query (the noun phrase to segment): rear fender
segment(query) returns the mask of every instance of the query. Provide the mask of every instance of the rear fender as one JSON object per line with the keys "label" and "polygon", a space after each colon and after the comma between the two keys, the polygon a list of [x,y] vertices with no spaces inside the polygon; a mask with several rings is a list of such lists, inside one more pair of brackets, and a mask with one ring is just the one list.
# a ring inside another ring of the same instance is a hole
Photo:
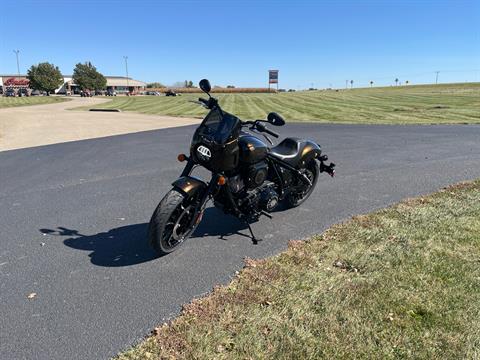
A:
{"label": "rear fender", "polygon": [[196,195],[199,191],[202,192],[207,188],[207,184],[203,181],[195,177],[191,176],[182,176],[172,183],[174,187],[184,194],[190,197]]}
{"label": "rear fender", "polygon": [[299,166],[302,167],[306,164],[313,159],[317,159],[320,158],[322,152],[321,149],[320,145],[312,141],[308,140],[305,141],[306,144],[302,150],[302,154],[301,154]]}

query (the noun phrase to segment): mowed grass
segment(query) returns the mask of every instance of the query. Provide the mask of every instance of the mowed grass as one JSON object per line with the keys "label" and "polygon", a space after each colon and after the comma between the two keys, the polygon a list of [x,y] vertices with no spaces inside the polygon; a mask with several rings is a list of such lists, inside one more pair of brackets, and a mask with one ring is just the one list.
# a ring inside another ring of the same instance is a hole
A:
{"label": "mowed grass", "polygon": [[[450,84],[418,86],[409,86],[344,90],[305,91],[292,93],[264,94],[215,94],[224,109],[244,119],[264,119],[269,112],[275,111],[284,116],[287,121],[311,121],[322,122],[384,124],[480,123],[480,83],[466,83],[464,84]],[[100,108],[112,108],[149,114],[195,117],[203,117],[207,111],[193,102],[202,94],[185,94],[178,97],[151,96],[125,97],[118,97],[106,104],[96,105]]]}
{"label": "mowed grass", "polygon": [[227,286],[215,288],[211,295],[185,306],[180,317],[155,329],[153,336],[137,346],[119,355],[117,359],[411,359],[480,359],[480,180],[449,187],[432,195],[404,201],[397,205],[371,214],[353,217],[350,221],[334,226],[324,233],[305,242],[291,241],[286,252],[266,260],[246,260],[246,268]]}
{"label": "mowed grass", "polygon": [[0,96],[0,108],[14,107],[21,106],[36,105],[53,103],[67,101],[67,99],[62,97],[48,96],[21,97],[8,97]]}

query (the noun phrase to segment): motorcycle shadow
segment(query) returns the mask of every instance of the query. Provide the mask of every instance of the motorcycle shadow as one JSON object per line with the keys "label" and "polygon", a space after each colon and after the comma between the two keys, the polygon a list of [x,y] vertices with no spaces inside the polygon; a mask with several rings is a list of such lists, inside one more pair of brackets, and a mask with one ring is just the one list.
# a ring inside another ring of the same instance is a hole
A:
{"label": "motorcycle shadow", "polygon": [[[147,239],[148,223],[139,223],[113,228],[108,231],[90,235],[83,234],[76,230],[63,227],[58,227],[55,229],[49,229],[43,228],[38,230],[43,234],[51,236],[56,236],[67,237],[62,243],[72,249],[88,251],[91,263],[98,266],[109,267],[120,267],[136,265],[159,258],[148,243]],[[241,236],[250,237],[246,234],[238,232],[247,228],[241,221],[231,216],[227,216],[217,209],[213,208],[209,208],[205,210],[204,217],[192,236],[192,238],[209,236],[217,236],[223,240],[229,240],[223,237],[236,234]]]}
{"label": "motorcycle shadow", "polygon": [[228,241],[227,236],[237,235],[250,238],[247,230],[246,233],[241,233],[240,230],[244,230],[248,229],[247,225],[236,217],[224,214],[222,211],[214,207],[205,209],[202,220],[191,236],[193,238],[210,236],[217,237],[222,240]]}
{"label": "motorcycle shadow", "polygon": [[79,231],[62,227],[57,227],[57,229],[40,229],[40,232],[53,236],[57,236],[68,237],[62,242],[67,246],[74,249],[88,251],[91,263],[98,266],[109,267],[119,267],[135,265],[153,260],[157,258],[156,254],[149,246],[146,239],[147,235],[148,223],[140,223],[113,228],[108,231],[90,235],[81,234]]}

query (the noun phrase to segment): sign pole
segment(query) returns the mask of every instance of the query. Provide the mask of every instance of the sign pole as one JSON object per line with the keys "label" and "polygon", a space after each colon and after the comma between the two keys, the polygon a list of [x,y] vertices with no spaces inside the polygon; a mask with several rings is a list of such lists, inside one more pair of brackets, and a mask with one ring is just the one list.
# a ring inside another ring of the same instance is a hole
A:
{"label": "sign pole", "polygon": [[12,51],[16,54],[17,70],[17,75],[20,76],[19,61],[19,54],[20,50],[16,49],[18,50],[14,50]]}

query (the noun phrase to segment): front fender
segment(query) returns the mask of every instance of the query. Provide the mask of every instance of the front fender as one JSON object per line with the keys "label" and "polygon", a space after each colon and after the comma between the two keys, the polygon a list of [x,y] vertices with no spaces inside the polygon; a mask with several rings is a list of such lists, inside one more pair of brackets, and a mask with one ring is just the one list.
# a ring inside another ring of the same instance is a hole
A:
{"label": "front fender", "polygon": [[193,196],[199,192],[204,190],[207,188],[207,184],[201,180],[195,177],[191,176],[182,176],[172,183],[172,185],[183,193],[189,196]]}

